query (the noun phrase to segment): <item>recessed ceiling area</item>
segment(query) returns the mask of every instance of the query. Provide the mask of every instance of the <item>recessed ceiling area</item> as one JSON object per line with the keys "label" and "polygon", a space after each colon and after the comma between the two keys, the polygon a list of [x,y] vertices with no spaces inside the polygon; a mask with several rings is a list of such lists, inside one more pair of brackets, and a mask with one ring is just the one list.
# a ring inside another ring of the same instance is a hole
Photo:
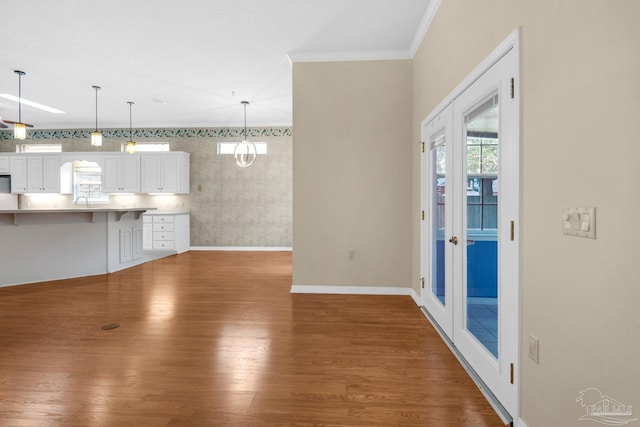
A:
{"label": "recessed ceiling area", "polygon": [[[22,97],[64,111],[66,114],[54,114],[22,105],[22,120],[40,129],[91,128],[95,126],[95,92],[91,85],[101,86],[98,96],[98,128],[129,127],[129,100],[134,102],[133,127],[200,127],[239,126],[243,124],[242,99],[250,102],[247,112],[248,126],[288,126],[292,124],[292,70],[289,58],[325,58],[408,57],[417,37],[421,38],[430,0],[206,0],[175,1],[163,0],[86,0],[34,1],[0,0],[1,19],[0,94],[18,95],[18,79],[13,70],[22,70]],[[18,120],[18,104],[0,97],[0,118]]]}

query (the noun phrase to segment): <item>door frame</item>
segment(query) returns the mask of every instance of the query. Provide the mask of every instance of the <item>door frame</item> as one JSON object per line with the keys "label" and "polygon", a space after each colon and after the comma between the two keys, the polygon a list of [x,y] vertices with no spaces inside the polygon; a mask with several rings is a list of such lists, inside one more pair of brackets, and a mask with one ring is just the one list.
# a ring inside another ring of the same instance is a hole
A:
{"label": "door frame", "polygon": [[[513,87],[513,96],[515,100],[515,112],[514,129],[515,145],[512,159],[516,172],[517,182],[511,183],[518,190],[515,203],[517,207],[514,216],[515,225],[514,230],[516,243],[513,257],[516,261],[514,266],[517,282],[513,291],[517,302],[516,324],[510,327],[516,338],[516,363],[514,383],[516,392],[515,401],[509,413],[514,419],[518,419],[520,408],[521,385],[520,378],[522,360],[521,307],[521,248],[520,231],[521,205],[520,182],[521,178],[520,165],[520,92],[519,88],[520,74],[520,31],[518,27],[490,53],[421,123],[422,141],[425,141],[425,127],[448,107],[494,65],[509,52],[513,52],[515,56],[515,67]],[[420,272],[423,280],[430,276],[429,265],[430,249],[425,243],[430,235],[430,222],[424,218],[420,223]],[[428,182],[429,166],[429,151],[425,145],[421,157],[421,173],[420,192],[422,213],[427,214],[430,204],[430,189],[423,188],[425,181]],[[421,296],[420,300],[423,307],[428,294],[428,287],[426,282],[421,290]],[[485,394],[489,400],[495,399],[491,392]]]}

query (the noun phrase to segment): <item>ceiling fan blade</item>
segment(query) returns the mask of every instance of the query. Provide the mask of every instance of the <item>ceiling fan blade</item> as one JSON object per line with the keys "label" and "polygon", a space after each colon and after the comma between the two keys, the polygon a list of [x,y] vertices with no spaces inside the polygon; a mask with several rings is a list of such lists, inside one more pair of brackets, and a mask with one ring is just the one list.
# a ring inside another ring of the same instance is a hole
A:
{"label": "ceiling fan blade", "polygon": [[[1,120],[5,123],[11,124],[15,124],[19,122],[17,122],[4,119]],[[34,126],[30,124],[24,123],[26,127],[30,127],[30,128],[34,127]]]}

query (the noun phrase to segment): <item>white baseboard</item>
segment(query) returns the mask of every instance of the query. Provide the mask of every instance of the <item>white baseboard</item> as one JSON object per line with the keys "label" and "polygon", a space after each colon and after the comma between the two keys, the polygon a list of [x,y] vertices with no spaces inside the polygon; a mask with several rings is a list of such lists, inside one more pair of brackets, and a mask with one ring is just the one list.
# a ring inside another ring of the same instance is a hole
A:
{"label": "white baseboard", "polygon": [[518,418],[516,427],[527,427],[527,426],[524,421],[520,418]]}
{"label": "white baseboard", "polygon": [[254,247],[232,246],[227,247],[209,246],[191,246],[189,250],[196,251],[288,251],[292,251],[292,247]]}
{"label": "white baseboard", "polygon": [[362,295],[392,295],[396,296],[401,295],[411,296],[414,301],[418,304],[419,297],[418,296],[414,289],[405,287],[396,287],[344,286],[305,285],[292,285],[291,289],[291,293],[302,293],[325,294],[339,294]]}

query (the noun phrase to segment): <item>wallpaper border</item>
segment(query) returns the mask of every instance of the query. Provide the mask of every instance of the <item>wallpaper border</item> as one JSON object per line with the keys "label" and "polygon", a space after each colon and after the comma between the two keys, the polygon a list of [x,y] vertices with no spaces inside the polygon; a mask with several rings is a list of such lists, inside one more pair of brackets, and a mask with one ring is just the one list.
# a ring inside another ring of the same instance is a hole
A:
{"label": "wallpaper border", "polygon": [[[142,128],[133,130],[133,139],[140,138],[238,138],[244,136],[244,128]],[[35,129],[27,131],[27,141],[33,139],[70,139],[85,138],[89,139],[92,129]],[[292,136],[292,127],[256,127],[247,129],[248,137],[287,137]],[[120,128],[116,129],[103,129],[103,138],[128,138],[130,134],[129,129]],[[11,129],[0,131],[0,140],[8,140],[13,139],[13,133]]]}

